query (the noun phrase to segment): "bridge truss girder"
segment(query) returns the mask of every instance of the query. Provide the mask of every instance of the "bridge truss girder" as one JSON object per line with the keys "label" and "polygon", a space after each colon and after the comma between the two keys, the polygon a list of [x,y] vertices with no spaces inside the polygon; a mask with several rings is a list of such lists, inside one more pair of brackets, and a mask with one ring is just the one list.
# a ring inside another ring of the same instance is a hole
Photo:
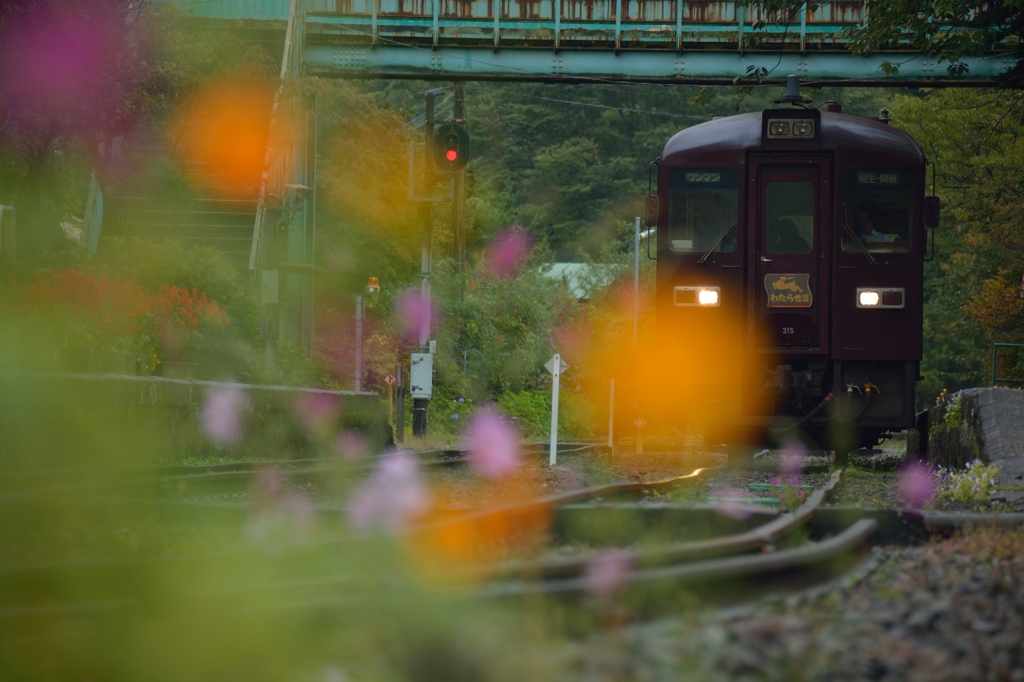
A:
{"label": "bridge truss girder", "polygon": [[[967,75],[948,77],[945,64],[932,57],[903,52],[879,52],[867,57],[856,57],[847,52],[770,52],[634,50],[502,48],[443,46],[437,48],[395,44],[368,45],[307,43],[304,56],[307,74],[351,78],[411,78],[429,80],[497,80],[593,82],[600,81],[719,85],[733,84],[738,76],[750,82],[784,82],[787,74],[797,74],[803,82],[824,85],[886,85],[895,86],[990,85],[1017,62],[1012,57],[989,57],[963,60],[970,66]],[[902,63],[897,74],[888,76],[883,73],[883,62]]]}

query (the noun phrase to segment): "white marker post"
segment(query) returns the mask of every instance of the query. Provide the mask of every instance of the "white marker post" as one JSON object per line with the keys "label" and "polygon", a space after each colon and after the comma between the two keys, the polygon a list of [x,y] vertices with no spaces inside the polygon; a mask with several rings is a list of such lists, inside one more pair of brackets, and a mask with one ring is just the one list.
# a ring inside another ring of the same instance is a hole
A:
{"label": "white marker post", "polygon": [[610,451],[613,456],[615,455],[614,424],[615,385],[615,380],[613,377],[610,381],[609,421],[608,426],[608,446]]}
{"label": "white marker post", "polygon": [[552,401],[551,424],[549,459],[549,465],[553,467],[556,463],[558,424],[559,396],[560,375],[568,369],[568,365],[561,358],[560,354],[555,353],[551,359],[545,364],[545,368],[551,373],[553,378],[552,387]]}
{"label": "white marker post", "polygon": [[637,447],[636,451],[638,455],[643,455],[643,430],[647,423],[645,419],[641,416],[633,422],[637,429]]}
{"label": "white marker post", "polygon": [[639,296],[640,266],[640,233],[641,219],[638,215],[635,219],[634,240],[634,288],[633,331],[633,338],[634,352],[636,347],[638,338]]}

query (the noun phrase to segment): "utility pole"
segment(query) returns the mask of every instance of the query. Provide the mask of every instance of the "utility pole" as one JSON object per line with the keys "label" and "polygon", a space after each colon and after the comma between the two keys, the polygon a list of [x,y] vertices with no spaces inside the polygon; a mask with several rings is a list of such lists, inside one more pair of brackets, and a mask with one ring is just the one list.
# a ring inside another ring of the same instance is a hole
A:
{"label": "utility pole", "polygon": [[[459,264],[460,269],[464,267],[466,259],[467,226],[466,215],[466,170],[464,166],[452,176],[452,198],[451,217],[452,239],[452,257],[456,259]],[[467,117],[466,108],[466,91],[464,83],[456,83],[454,93],[453,122],[460,125],[465,126]]]}
{"label": "utility pole", "polygon": [[[427,409],[432,390],[432,375],[433,359],[430,355],[430,320],[432,316],[430,311],[431,239],[433,216],[433,202],[427,201],[423,203],[422,216],[424,225],[421,255],[421,305],[423,309],[422,320],[418,335],[419,352],[413,354],[411,361],[411,377],[410,385],[413,401],[413,436],[426,436],[427,426]],[[424,179],[425,193],[430,194],[436,180],[434,165],[435,124],[434,119],[435,96],[443,92],[441,88],[425,91],[425,150]]]}
{"label": "utility pole", "polygon": [[355,357],[355,370],[354,387],[356,392],[362,391],[363,369],[363,298],[360,294],[355,297],[355,332],[356,336]]}

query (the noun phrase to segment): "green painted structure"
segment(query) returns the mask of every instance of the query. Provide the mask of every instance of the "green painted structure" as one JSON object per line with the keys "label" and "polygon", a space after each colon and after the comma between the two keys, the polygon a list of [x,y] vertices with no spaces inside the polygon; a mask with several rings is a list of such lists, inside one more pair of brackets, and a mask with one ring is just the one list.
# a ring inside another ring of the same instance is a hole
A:
{"label": "green painted structure", "polygon": [[[1017,63],[1015,57],[998,55],[968,60],[969,72],[952,78],[937,59],[908,50],[853,57],[848,50],[848,30],[871,20],[867,0],[824,0],[786,17],[726,0],[299,0],[295,10],[303,15],[302,61],[307,73],[342,77],[459,80],[604,80],[703,84],[732,83],[735,78],[756,75],[778,82],[793,72],[806,81],[833,81],[837,84],[895,84],[988,83]],[[285,31],[292,0],[195,0],[179,3],[182,17],[254,30]],[[897,75],[885,76],[882,62],[902,64]]]}

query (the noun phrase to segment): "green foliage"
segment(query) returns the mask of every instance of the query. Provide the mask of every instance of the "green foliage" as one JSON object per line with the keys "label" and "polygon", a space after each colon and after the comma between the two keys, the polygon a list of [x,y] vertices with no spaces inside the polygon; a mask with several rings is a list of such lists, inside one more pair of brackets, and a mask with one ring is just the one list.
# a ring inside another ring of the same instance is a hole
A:
{"label": "green foliage", "polygon": [[534,390],[515,393],[506,393],[502,395],[498,402],[499,407],[508,415],[517,419],[524,436],[531,438],[538,438],[550,436],[551,404],[551,391],[538,391]]}
{"label": "green foliage", "polygon": [[963,425],[962,398],[962,394],[956,394],[946,405],[946,411],[943,420],[945,425],[951,428],[961,428]]}
{"label": "green foliage", "polygon": [[[870,12],[870,19],[849,27],[844,31],[854,55],[865,55],[882,50],[904,50],[915,53],[934,55],[940,65],[945,63],[948,76],[959,76],[969,73],[969,66],[964,60],[969,57],[979,57],[992,52],[1021,54],[1022,47],[1019,38],[1024,30],[1024,7],[1016,0],[1005,0],[980,4],[973,0],[944,0],[932,2],[917,0],[872,0],[864,15]],[[754,0],[749,3],[780,14],[807,10],[825,4],[821,2],[805,3],[801,0]],[[1003,86],[1018,87],[1024,78],[1024,62],[1016,64],[998,79]],[[920,58],[916,55],[908,55],[904,61],[883,61],[882,68],[886,76],[897,75],[904,64]]]}
{"label": "green foliage", "polygon": [[456,263],[446,260],[436,265],[435,293],[442,317],[437,336],[439,356],[436,361],[437,384],[449,386],[450,393],[482,397],[497,397],[505,393],[539,388],[546,381],[543,366],[553,351],[551,332],[563,317],[577,304],[560,283],[542,276],[536,263],[524,265],[517,276],[502,277],[491,273],[483,263],[461,272]]}
{"label": "green foliage", "polygon": [[[913,136],[938,168],[938,193],[943,202],[943,223],[935,232],[937,261],[925,270],[925,317],[921,396],[934,395],[944,387],[950,390],[987,383],[992,342],[1019,342],[1024,340],[1024,303],[1019,296],[1021,274],[1024,270],[1024,254],[1012,246],[1024,240],[1024,229],[1019,220],[1021,205],[1019,188],[1024,181],[1024,101],[1017,93],[950,89],[925,93],[922,97],[899,97],[894,108],[895,123]],[[1011,376],[1020,371],[1012,359],[1002,372]]]}
{"label": "green foliage", "polygon": [[[533,440],[547,440],[550,436],[551,414],[551,389],[541,390],[528,390],[515,393],[506,393],[499,398],[498,405],[503,412],[517,419],[523,438]],[[563,386],[560,393],[558,434],[560,439],[584,438],[594,436],[587,423],[583,395],[569,391]]]}
{"label": "green foliage", "polygon": [[979,459],[968,463],[964,470],[941,470],[939,475],[941,481],[940,496],[948,501],[976,504],[988,503],[991,495],[996,491],[999,478],[999,468],[997,464],[984,464]]}
{"label": "green foliage", "polygon": [[428,405],[428,419],[431,434],[444,436],[450,438],[456,438],[461,435],[475,410],[473,401],[460,396],[455,398],[437,392]]}

